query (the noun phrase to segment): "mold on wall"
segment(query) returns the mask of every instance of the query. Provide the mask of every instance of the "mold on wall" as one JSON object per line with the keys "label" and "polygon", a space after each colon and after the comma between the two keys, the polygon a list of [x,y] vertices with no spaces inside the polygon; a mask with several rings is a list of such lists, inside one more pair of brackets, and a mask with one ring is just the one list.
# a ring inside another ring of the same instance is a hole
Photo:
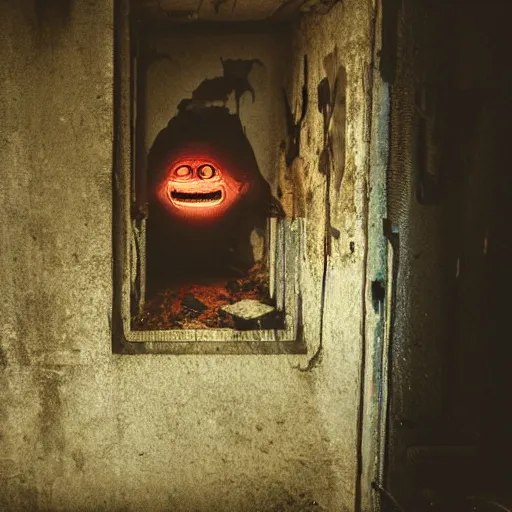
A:
{"label": "mold on wall", "polygon": [[[304,55],[308,55],[308,108],[300,132],[301,155],[292,163],[302,172],[307,233],[302,264],[304,336],[309,350],[306,356],[230,356],[112,355],[111,351],[112,271],[113,37],[113,6],[110,1],[75,2],[64,27],[47,45],[40,45],[32,27],[36,14],[33,1],[4,1],[0,33],[2,122],[0,141],[2,155],[0,283],[2,287],[0,428],[2,452],[0,460],[0,508],[7,511],[35,510],[184,511],[327,510],[341,512],[354,510],[358,473],[359,417],[363,337],[361,329],[365,297],[366,197],[369,148],[365,122],[369,107],[362,77],[371,58],[371,3],[351,0],[338,4],[325,16],[311,14],[300,20],[293,42],[293,73],[285,89],[292,113],[301,115]],[[346,94],[331,104],[337,141],[344,134],[344,150],[333,144],[330,174],[334,186],[327,187],[326,173],[318,167],[318,156],[325,147],[324,114],[318,110],[318,85],[327,77],[332,91],[339,68],[346,70]],[[330,254],[326,254],[326,196],[329,200]],[[269,71],[255,70],[256,83]],[[337,124],[346,117],[344,132]],[[326,69],[326,56],[334,62]]]}

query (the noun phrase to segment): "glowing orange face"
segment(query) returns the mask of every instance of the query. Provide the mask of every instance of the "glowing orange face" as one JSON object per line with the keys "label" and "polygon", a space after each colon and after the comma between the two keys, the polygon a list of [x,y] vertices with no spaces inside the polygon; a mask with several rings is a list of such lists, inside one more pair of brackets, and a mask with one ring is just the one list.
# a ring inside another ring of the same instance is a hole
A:
{"label": "glowing orange face", "polygon": [[249,183],[240,182],[234,179],[228,171],[216,160],[208,156],[197,158],[181,156],[170,163],[163,178],[157,187],[156,193],[159,200],[170,214],[184,219],[202,221],[213,220],[223,215],[237,202],[244,196],[249,187]]}

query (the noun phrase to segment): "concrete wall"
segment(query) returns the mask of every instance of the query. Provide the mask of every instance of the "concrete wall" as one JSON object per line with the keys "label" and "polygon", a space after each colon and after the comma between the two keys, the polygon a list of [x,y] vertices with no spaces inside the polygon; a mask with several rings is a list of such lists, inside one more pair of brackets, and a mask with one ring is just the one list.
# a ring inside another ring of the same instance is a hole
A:
{"label": "concrete wall", "polygon": [[[112,153],[113,9],[110,1],[54,2],[8,0],[2,4],[0,35],[2,203],[0,269],[2,308],[0,356],[0,509],[10,511],[33,510],[151,510],[186,511],[327,510],[337,512],[354,510],[357,488],[362,345],[365,245],[365,209],[368,145],[365,128],[368,110],[364,73],[370,57],[370,8],[364,1],[348,0],[336,6],[328,16],[303,19],[295,42],[298,78],[304,52],[310,57],[309,106],[301,136],[308,218],[304,265],[305,335],[309,350],[308,356],[127,356],[111,354],[112,257]],[[318,169],[318,155],[322,147],[322,115],[317,108],[316,86],[326,73],[324,57],[328,54],[347,70],[346,107],[346,165],[335,160],[334,169],[344,169],[340,188],[330,192],[329,212],[333,234],[331,254],[327,259],[327,282],[322,292],[326,176]],[[291,106],[299,104],[299,88],[291,86]]]}

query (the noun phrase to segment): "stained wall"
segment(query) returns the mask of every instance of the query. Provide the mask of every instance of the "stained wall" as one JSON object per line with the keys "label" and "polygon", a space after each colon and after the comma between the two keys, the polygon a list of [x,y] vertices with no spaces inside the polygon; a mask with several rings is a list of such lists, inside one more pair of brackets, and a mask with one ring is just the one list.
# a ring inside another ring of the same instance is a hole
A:
{"label": "stained wall", "polygon": [[[365,2],[350,0],[337,4],[327,16],[312,15],[301,20],[294,41],[294,71],[287,89],[294,116],[300,116],[303,56],[308,54],[308,106],[300,134],[301,155],[292,166],[301,172],[307,233],[302,264],[304,333],[309,353],[305,356],[232,356],[112,355],[111,350],[112,275],[113,9],[111,1],[8,2],[2,3],[0,41],[2,186],[1,257],[2,316],[0,344],[0,482],[0,507],[4,510],[153,510],[186,511],[327,510],[339,512],[354,510],[357,495],[366,249],[365,227],[369,134],[367,66],[370,60],[371,7]],[[341,66],[346,71],[345,93],[338,97],[333,119],[346,119],[346,130],[337,122],[330,166],[319,166],[319,155],[325,147],[324,128],[325,112],[318,109],[318,84],[327,76],[332,88]],[[324,253],[326,235],[329,240],[329,254]]]}

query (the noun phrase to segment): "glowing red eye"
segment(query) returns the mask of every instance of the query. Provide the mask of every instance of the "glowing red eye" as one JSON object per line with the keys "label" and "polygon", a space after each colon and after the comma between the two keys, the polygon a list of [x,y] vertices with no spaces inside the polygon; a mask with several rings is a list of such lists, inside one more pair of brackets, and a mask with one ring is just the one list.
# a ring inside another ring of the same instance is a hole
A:
{"label": "glowing red eye", "polygon": [[175,176],[179,178],[186,178],[190,176],[192,172],[192,169],[188,166],[179,166],[174,172]]}
{"label": "glowing red eye", "polygon": [[198,176],[202,179],[208,179],[212,178],[215,174],[215,169],[210,165],[204,165],[198,168]]}

